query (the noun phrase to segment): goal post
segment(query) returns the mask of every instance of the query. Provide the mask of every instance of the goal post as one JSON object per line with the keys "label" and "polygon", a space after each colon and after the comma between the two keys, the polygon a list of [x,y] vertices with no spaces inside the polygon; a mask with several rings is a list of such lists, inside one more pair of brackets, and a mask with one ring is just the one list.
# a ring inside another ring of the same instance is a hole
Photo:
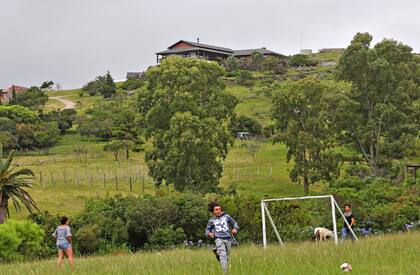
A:
{"label": "goal post", "polygon": [[342,217],[349,228],[351,233],[358,242],[358,240],[352,228],[349,225],[343,213],[332,195],[321,195],[319,196],[311,196],[297,197],[281,198],[267,199],[261,200],[261,211],[263,244],[264,249],[267,245],[266,224],[266,217],[267,217],[275,234],[279,244],[284,245],[284,244],[268,209],[267,204],[271,202],[284,201],[300,200],[311,199],[329,199],[331,207],[331,215],[333,227],[333,236],[335,244],[338,245],[338,236],[336,218],[336,208]]}

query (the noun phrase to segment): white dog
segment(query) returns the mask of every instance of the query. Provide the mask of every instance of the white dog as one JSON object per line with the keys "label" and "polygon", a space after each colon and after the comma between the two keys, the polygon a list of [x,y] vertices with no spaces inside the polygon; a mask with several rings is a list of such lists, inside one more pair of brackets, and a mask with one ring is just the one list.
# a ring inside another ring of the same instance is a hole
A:
{"label": "white dog", "polygon": [[319,227],[318,227],[314,229],[314,234],[312,238],[313,239],[317,241],[325,240],[325,241],[329,238],[333,237],[333,232],[325,228]]}

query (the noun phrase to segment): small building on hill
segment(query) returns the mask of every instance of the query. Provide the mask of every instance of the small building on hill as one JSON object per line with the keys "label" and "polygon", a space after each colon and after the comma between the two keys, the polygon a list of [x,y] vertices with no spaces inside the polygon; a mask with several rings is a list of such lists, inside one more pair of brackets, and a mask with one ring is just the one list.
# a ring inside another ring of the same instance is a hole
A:
{"label": "small building on hill", "polygon": [[197,42],[193,42],[184,40],[180,40],[167,48],[166,50],[156,53],[157,59],[157,63],[159,63],[161,59],[165,58],[169,56],[177,56],[187,58],[187,57],[192,58],[211,60],[225,59],[230,56],[233,56],[237,58],[243,58],[250,57],[253,52],[260,52],[264,56],[273,56],[284,57],[284,55],[278,53],[267,49],[265,47],[256,49],[234,50],[229,48],[205,44],[200,43],[198,38]]}
{"label": "small building on hill", "polygon": [[26,92],[29,89],[26,87],[15,85],[13,85],[8,88],[0,90],[0,102],[9,102],[11,98],[12,98],[14,93],[18,94]]}
{"label": "small building on hill", "polygon": [[322,53],[337,52],[344,52],[345,50],[345,48],[322,48],[324,49],[320,49],[319,48],[318,53]]}
{"label": "small building on hill", "polygon": [[127,72],[126,79],[143,79],[144,77],[144,72]]}

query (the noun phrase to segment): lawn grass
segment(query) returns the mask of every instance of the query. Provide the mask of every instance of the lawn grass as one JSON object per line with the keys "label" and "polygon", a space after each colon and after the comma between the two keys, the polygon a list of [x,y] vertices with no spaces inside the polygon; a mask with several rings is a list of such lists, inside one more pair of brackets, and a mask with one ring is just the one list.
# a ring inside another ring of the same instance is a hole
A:
{"label": "lawn grass", "polygon": [[266,96],[263,94],[258,94],[249,87],[234,85],[228,85],[226,88],[229,93],[235,96],[239,99],[239,102],[235,109],[237,116],[243,115],[254,119],[264,126],[270,124],[270,118],[271,98]]}
{"label": "lawn grass", "polygon": [[49,98],[47,102],[42,109],[43,109],[44,114],[45,113],[53,111],[60,110],[66,106],[61,102],[55,99]]}
{"label": "lawn grass", "polygon": [[[353,269],[352,274],[419,274],[420,264],[420,232],[393,234],[362,239],[359,243],[347,242],[336,247],[332,241],[321,243],[304,242],[296,243],[285,243],[285,247],[271,245],[266,250],[256,245],[244,245],[233,249],[231,256],[230,267],[231,274],[341,274],[340,265],[345,262],[351,263]],[[123,254],[98,257],[76,258],[76,270],[73,274],[221,274],[220,268],[209,247],[201,249],[176,249],[158,252],[142,252],[134,254]],[[5,265],[0,265],[1,274],[53,274],[57,272],[54,259],[29,263],[17,263]],[[64,268],[59,273],[71,274],[66,260]]]}
{"label": "lawn grass", "polygon": [[93,106],[97,103],[103,101],[103,97],[101,95],[89,96],[85,91],[84,96],[80,97],[79,94],[80,89],[73,89],[71,90],[49,91],[47,96],[63,96],[63,97],[72,101],[76,103],[76,110],[77,110],[79,114],[83,114],[87,110]]}

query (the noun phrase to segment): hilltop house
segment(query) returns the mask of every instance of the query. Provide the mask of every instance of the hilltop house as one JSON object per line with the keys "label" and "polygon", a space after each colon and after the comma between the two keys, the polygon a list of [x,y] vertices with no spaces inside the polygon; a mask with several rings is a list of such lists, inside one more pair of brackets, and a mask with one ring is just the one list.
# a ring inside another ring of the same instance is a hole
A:
{"label": "hilltop house", "polygon": [[21,86],[13,85],[11,87],[4,89],[0,89],[0,102],[8,102],[13,97],[13,93],[17,93],[17,94],[26,92],[29,89]]}
{"label": "hilltop house", "polygon": [[255,49],[235,50],[228,48],[217,46],[199,43],[199,40],[197,38],[197,42],[192,42],[184,40],[181,40],[170,46],[166,50],[156,53],[157,57],[157,63],[159,63],[162,58],[166,58],[168,56],[175,56],[195,58],[210,60],[224,59],[230,56],[233,56],[237,58],[243,58],[250,57],[253,52],[260,52],[264,56],[271,56],[284,57],[284,55],[278,53],[267,49],[264,47]]}

